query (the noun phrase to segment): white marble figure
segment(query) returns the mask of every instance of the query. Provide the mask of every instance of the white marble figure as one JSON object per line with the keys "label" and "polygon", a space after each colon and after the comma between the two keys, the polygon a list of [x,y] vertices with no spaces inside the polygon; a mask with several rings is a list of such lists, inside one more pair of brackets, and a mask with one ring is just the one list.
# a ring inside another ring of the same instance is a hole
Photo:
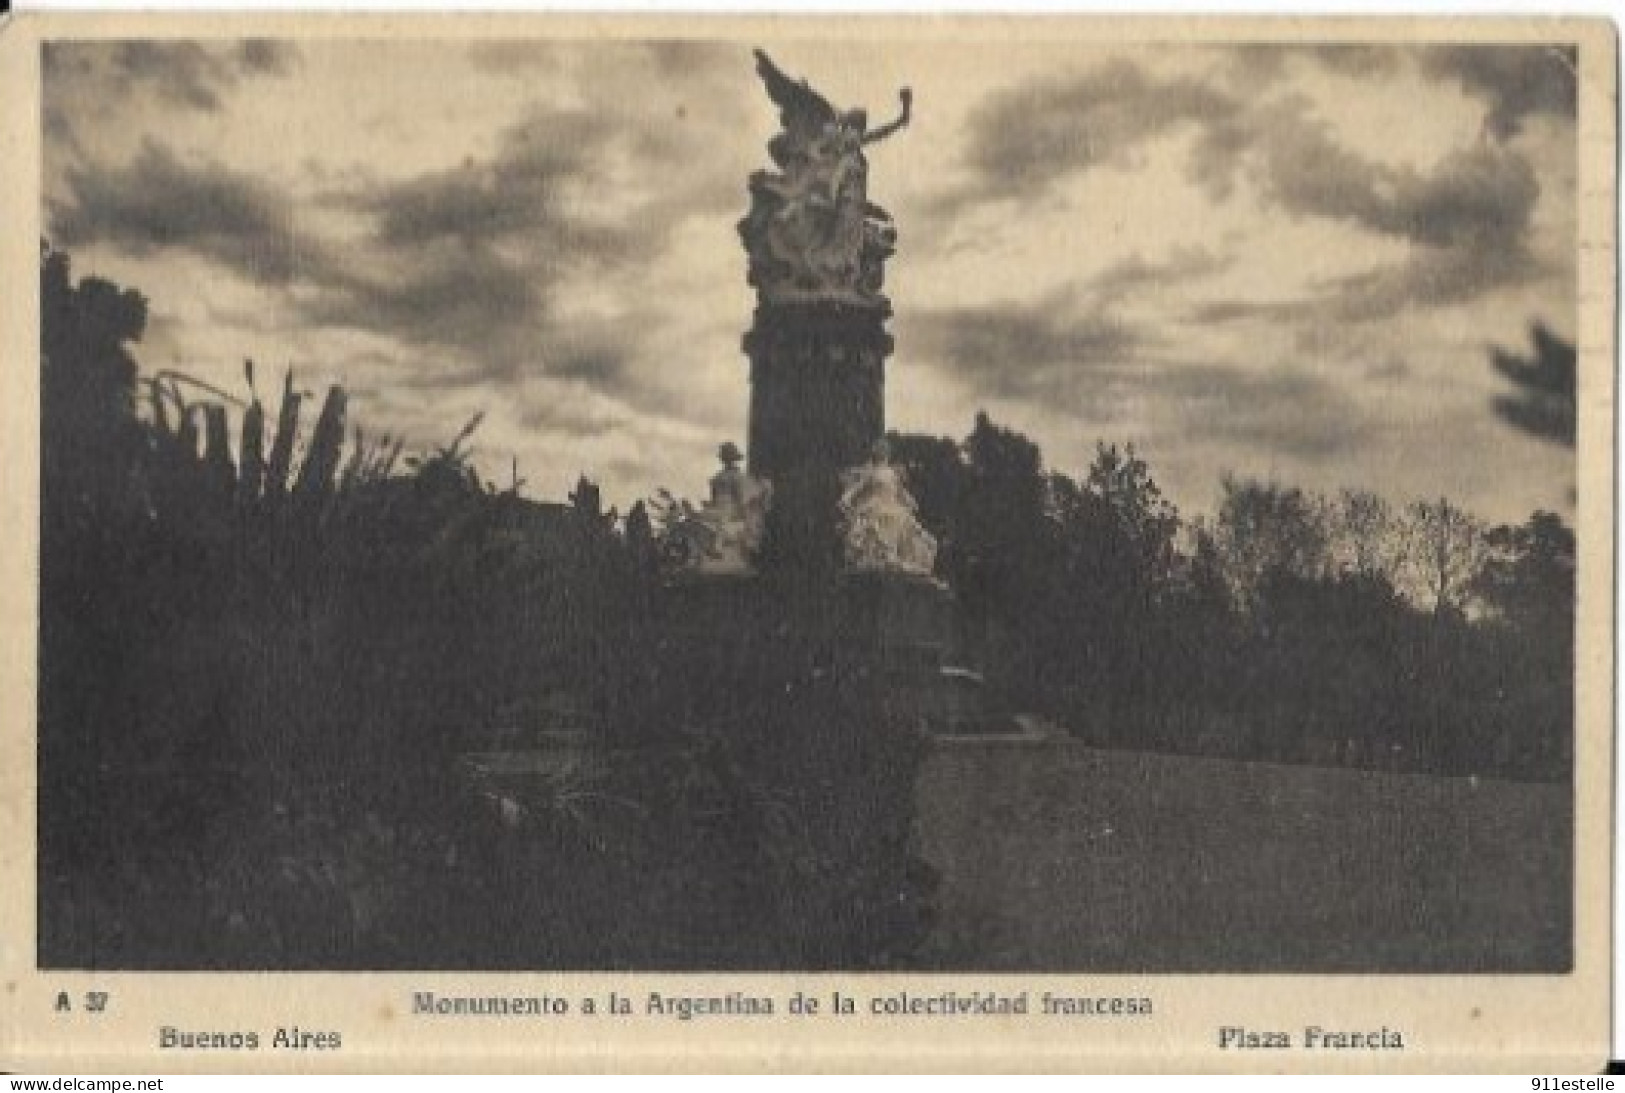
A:
{"label": "white marble figure", "polygon": [[751,561],[763,535],[771,487],[770,483],[751,477],[738,467],[744,456],[732,442],[721,445],[718,454],[724,466],[710,481],[710,498],[699,510],[685,519],[677,531],[684,544],[686,567],[695,572],[718,575],[739,575],[751,572]]}
{"label": "white marble figure", "polygon": [[843,472],[839,507],[846,564],[854,570],[902,573],[932,577],[938,543],[918,520],[916,503],[907,490],[900,470],[889,463],[889,448],[885,440],[876,441],[870,462]]}

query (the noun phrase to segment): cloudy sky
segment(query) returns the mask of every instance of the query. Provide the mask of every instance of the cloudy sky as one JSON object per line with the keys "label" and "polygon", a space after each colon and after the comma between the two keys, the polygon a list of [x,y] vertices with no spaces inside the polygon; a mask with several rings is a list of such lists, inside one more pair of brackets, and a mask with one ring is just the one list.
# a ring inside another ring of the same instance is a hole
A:
{"label": "cloudy sky", "polygon": [[176,368],[238,390],[244,356],[275,377],[290,363],[307,389],[340,380],[352,393],[352,420],[426,444],[448,440],[475,411],[486,411],[476,450],[488,472],[505,478],[514,457],[532,495],[558,498],[584,470],[622,505],[661,486],[701,494],[719,440],[743,440],[748,373],[738,344],[752,305],[735,228],[777,117],[754,75],[749,46],[759,44],[837,103],[889,119],[901,85],[915,89],[914,125],[871,151],[871,197],[894,213],[902,239],[887,280],[897,313],[887,403],[892,427],[963,437],[978,409],[1038,440],[1051,467],[1080,474],[1099,440],[1134,441],[1182,510],[1212,509],[1224,470],[1323,489],[1370,486],[1399,501],[1445,493],[1492,519],[1521,519],[1535,506],[1570,511],[1573,453],[1512,431],[1491,408],[1506,386],[1488,364],[1492,346],[1526,351],[1532,321],[1574,338],[1576,158],[1573,54],[1540,47],[1238,47],[1048,43],[276,41],[54,43],[45,52],[45,232],[89,272],[143,289],[153,317],[138,355],[147,369]]}

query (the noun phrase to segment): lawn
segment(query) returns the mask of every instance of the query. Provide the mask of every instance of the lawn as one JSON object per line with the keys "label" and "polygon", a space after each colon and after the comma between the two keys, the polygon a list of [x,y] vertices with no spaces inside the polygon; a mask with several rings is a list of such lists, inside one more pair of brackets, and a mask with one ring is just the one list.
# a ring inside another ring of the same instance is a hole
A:
{"label": "lawn", "polygon": [[1467,972],[1564,971],[1571,961],[1572,793],[1567,785],[1322,768],[1094,749],[1067,740],[1029,741],[939,741],[919,779],[916,830],[923,854],[941,871],[940,920],[925,963],[945,969],[1142,971]]}

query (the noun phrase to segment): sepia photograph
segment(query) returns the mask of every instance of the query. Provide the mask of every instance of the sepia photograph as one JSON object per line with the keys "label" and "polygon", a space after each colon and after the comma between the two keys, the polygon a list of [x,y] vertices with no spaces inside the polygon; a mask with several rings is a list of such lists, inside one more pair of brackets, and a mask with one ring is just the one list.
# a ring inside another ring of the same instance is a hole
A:
{"label": "sepia photograph", "polygon": [[[288,22],[140,35],[57,22],[38,41],[38,510],[36,591],[28,964],[57,973],[257,972],[898,974],[923,977],[919,1012],[1152,1017],[1154,989],[1075,997],[1049,978],[1002,994],[975,976],[1571,976],[1576,967],[1581,798],[1606,793],[1609,729],[1577,699],[1578,586],[1610,575],[1612,467],[1582,468],[1613,444],[1612,285],[1585,284],[1583,87],[1604,80],[1613,141],[1613,39],[1571,22],[1504,35],[1361,35],[1046,34],[1040,21],[845,33],[833,22],[656,23],[556,33],[290,32]],[[639,1016],[775,1013],[783,999],[751,990],[633,992]],[[460,991],[443,975],[401,998],[420,1015],[500,1013],[540,991]],[[1290,1047],[1404,1050],[1407,1031],[1301,1027]],[[1213,1031],[1218,1050],[1283,1046],[1240,1019]],[[1605,670],[1590,681],[1593,711],[1612,694]]]}

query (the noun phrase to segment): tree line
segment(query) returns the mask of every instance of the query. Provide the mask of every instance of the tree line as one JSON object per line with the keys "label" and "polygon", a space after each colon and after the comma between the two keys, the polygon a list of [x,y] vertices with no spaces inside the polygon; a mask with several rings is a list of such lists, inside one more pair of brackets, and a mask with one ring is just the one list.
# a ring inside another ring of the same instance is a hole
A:
{"label": "tree line", "polygon": [[892,449],[908,476],[924,523],[943,543],[939,569],[962,603],[970,652],[1015,702],[1048,712],[1078,735],[1098,742],[1271,759],[1542,779],[1566,778],[1571,758],[1575,537],[1559,515],[1537,510],[1524,524],[1489,526],[1446,497],[1397,506],[1367,489],[1328,494],[1226,474],[1213,515],[1183,519],[1132,445],[1099,444],[1093,462],[1078,479],[1046,467],[1037,444],[981,414],[965,440],[893,434]]}

